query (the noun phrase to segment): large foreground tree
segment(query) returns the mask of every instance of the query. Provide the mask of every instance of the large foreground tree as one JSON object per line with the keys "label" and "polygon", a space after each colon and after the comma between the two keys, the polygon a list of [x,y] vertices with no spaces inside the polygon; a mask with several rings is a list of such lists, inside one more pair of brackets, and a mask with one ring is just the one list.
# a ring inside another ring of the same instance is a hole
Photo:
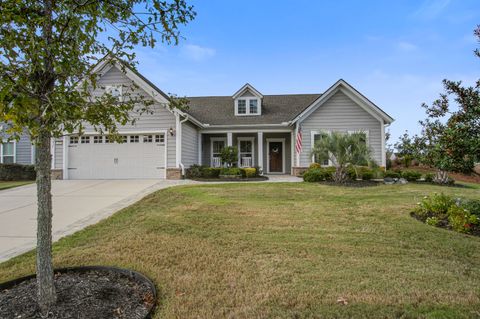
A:
{"label": "large foreground tree", "polygon": [[[449,180],[446,172],[450,171],[470,174],[473,170],[475,163],[480,162],[480,79],[472,86],[464,87],[460,81],[443,80],[445,92],[430,105],[423,104],[427,114],[427,118],[419,123],[423,126],[422,134],[413,137],[413,146],[415,150],[415,157],[425,164],[437,168],[437,173],[433,181],[446,184]],[[480,25],[474,32],[480,42]],[[480,50],[476,49],[475,54],[480,58]]]}
{"label": "large foreground tree", "polygon": [[147,107],[150,102],[147,97],[132,95],[119,101],[109,93],[97,99],[91,95],[96,86],[96,75],[88,72],[100,57],[117,58],[129,64],[133,63],[135,56],[133,49],[137,45],[154,47],[158,41],[176,45],[180,37],[180,27],[194,18],[195,13],[185,0],[151,1],[129,0],[45,0],[40,1],[20,0],[2,0],[0,5],[0,122],[5,123],[5,134],[17,139],[25,131],[36,146],[37,195],[38,199],[37,240],[37,264],[38,301],[41,312],[46,313],[56,299],[54,284],[52,258],[52,206],[50,170],[51,164],[50,142],[52,137],[59,137],[66,133],[81,132],[85,123],[91,124],[96,130],[115,135],[118,124],[127,124],[133,121],[131,113],[140,104]]}

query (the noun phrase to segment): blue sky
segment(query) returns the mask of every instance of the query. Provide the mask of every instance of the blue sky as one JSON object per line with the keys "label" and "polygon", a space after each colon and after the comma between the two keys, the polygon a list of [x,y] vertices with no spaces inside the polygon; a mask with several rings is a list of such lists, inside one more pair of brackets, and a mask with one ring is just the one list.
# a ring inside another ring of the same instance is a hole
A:
{"label": "blue sky", "polygon": [[191,2],[196,8],[197,18],[183,30],[184,40],[176,47],[160,45],[153,49],[140,47],[137,51],[138,70],[164,91],[182,96],[215,95],[231,95],[248,81],[264,94],[311,93],[323,92],[339,78],[343,78],[397,120],[390,127],[393,141],[406,130],[416,134],[420,129],[417,121],[425,117],[421,103],[433,101],[442,90],[441,79],[461,80],[471,85],[479,77],[480,59],[473,56],[473,50],[479,45],[473,35],[473,30],[480,21],[480,4],[478,0],[344,1],[269,0],[255,1],[196,0]]}

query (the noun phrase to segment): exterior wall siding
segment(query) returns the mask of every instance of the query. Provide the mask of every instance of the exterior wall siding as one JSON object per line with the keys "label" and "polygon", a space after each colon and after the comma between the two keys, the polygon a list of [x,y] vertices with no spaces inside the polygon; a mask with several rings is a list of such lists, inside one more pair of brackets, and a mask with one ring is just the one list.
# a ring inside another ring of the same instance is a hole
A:
{"label": "exterior wall siding", "polygon": [[[149,111],[140,115],[134,110],[130,115],[137,120],[134,125],[119,126],[119,131],[127,133],[132,132],[167,130],[170,128],[175,128],[175,116],[164,106],[159,103],[155,103],[149,107]],[[104,74],[97,83],[97,87],[92,94],[95,96],[101,96],[104,92],[104,87],[108,85],[122,85],[124,92],[127,92],[132,95],[136,95],[148,97],[148,93],[139,88],[133,86],[133,81],[126,76],[123,72],[115,67],[112,67],[109,71]],[[167,133],[166,135],[167,141],[167,167],[175,167],[176,153],[176,138]],[[93,128],[91,126],[87,125],[85,129],[86,132],[92,132]]]}
{"label": "exterior wall siding", "polygon": [[23,134],[20,139],[20,140],[16,142],[16,163],[21,164],[33,164],[32,161],[32,144],[28,135],[24,134]]}
{"label": "exterior wall siding", "polygon": [[183,165],[187,168],[194,164],[198,164],[198,132],[195,126],[188,122],[182,123],[182,161]]}
{"label": "exterior wall siding", "polygon": [[54,165],[54,169],[63,169],[63,139],[59,138],[57,139],[55,139],[55,146]]}
{"label": "exterior wall siding", "polygon": [[327,101],[316,110],[301,123],[302,127],[303,143],[302,151],[300,155],[300,166],[305,167],[311,165],[311,158],[310,153],[313,146],[311,139],[311,131],[319,131],[323,130],[334,131],[368,131],[368,142],[373,154],[372,155],[377,164],[382,165],[382,136],[381,131],[384,127],[379,121],[361,107],[340,91],[338,91]]}

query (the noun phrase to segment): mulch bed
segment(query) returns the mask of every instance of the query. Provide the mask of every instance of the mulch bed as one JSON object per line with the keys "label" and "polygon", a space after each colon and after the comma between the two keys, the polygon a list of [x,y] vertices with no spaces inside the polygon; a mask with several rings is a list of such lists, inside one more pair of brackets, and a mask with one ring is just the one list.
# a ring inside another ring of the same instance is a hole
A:
{"label": "mulch bed", "polygon": [[[445,229],[450,231],[454,231],[450,225],[448,223],[444,222],[440,222],[440,224],[436,226],[431,226]],[[411,213],[410,211],[410,216],[415,219],[427,225],[425,219],[419,216],[412,211]],[[480,237],[480,228],[476,228],[472,230],[471,233],[465,234],[463,235],[468,235],[473,236]]]}
{"label": "mulch bed", "polygon": [[359,187],[357,188],[363,187],[367,187],[378,186],[379,184],[383,184],[383,182],[379,182],[367,180],[359,180],[355,181],[347,181],[343,183],[337,183],[333,181],[325,181],[319,182],[319,184],[333,186],[353,187]]}
{"label": "mulch bed", "polygon": [[36,279],[34,278],[24,281],[10,289],[0,291],[0,318],[11,319],[36,318],[64,318],[87,319],[136,318],[141,319],[146,317],[155,302],[154,293],[147,282],[143,282],[121,273],[105,270],[90,270],[83,272],[55,273],[55,284],[57,295],[57,300],[47,317],[41,317],[36,300]]}

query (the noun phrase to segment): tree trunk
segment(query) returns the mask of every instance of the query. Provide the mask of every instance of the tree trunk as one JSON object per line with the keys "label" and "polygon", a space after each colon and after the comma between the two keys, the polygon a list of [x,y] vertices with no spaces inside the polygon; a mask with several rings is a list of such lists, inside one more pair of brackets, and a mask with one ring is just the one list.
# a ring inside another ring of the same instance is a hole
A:
{"label": "tree trunk", "polygon": [[346,175],[345,168],[341,166],[336,166],[336,170],[333,176],[333,180],[337,183],[344,183],[346,180]]}
{"label": "tree trunk", "polygon": [[450,179],[447,172],[442,170],[438,170],[436,173],[436,174],[433,179],[434,183],[443,184],[448,184],[450,181]]}
{"label": "tree trunk", "polygon": [[43,314],[47,313],[51,305],[56,302],[56,296],[54,284],[54,278],[52,258],[52,207],[51,184],[51,160],[50,137],[49,132],[40,132],[36,142],[37,151],[36,154],[36,164],[37,206],[37,260],[36,264],[38,304]]}

